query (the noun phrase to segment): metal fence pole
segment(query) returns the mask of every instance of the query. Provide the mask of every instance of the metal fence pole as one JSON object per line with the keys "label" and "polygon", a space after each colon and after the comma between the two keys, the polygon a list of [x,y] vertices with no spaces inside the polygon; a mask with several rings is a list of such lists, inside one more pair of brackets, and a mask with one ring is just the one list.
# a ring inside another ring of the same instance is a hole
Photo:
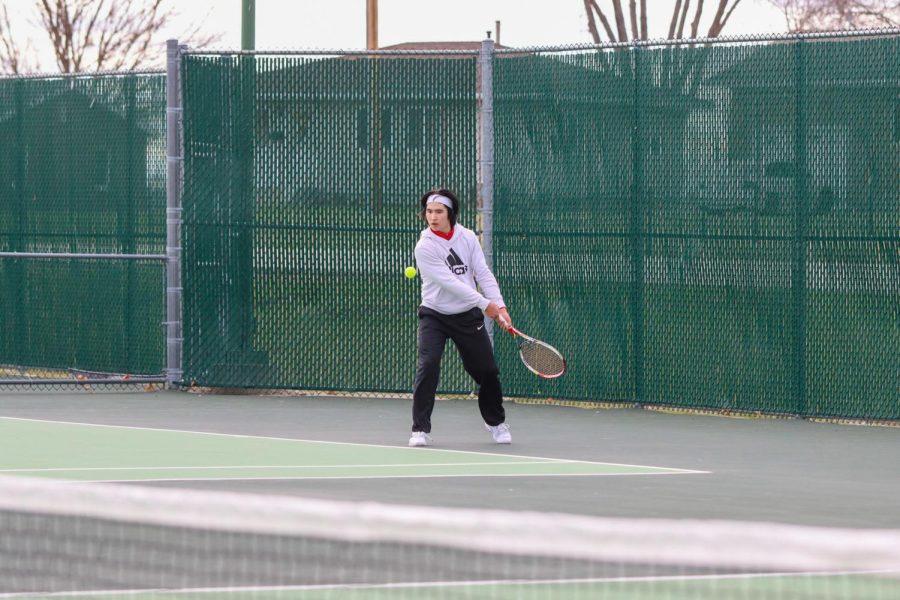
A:
{"label": "metal fence pole", "polygon": [[[14,129],[13,138],[16,150],[14,157],[15,163],[13,179],[15,194],[15,212],[17,216],[13,225],[13,234],[9,239],[13,251],[24,252],[28,217],[28,206],[25,182],[26,177],[25,146],[26,148],[24,123],[25,115],[24,80],[20,79],[14,83]],[[26,291],[25,280],[26,266],[20,261],[12,261],[10,268],[10,280],[13,286],[15,302],[20,306],[25,306]],[[14,339],[24,342],[26,329],[25,318],[12,319]],[[22,364],[25,353],[24,344],[13,346],[12,358],[18,364]]]}
{"label": "metal fence pole", "polygon": [[642,102],[642,54],[647,51],[634,44],[631,49],[633,83],[631,165],[632,171],[630,228],[631,260],[631,287],[630,294],[633,334],[633,399],[640,404],[646,402],[644,385],[645,349],[644,340],[646,299],[645,295],[646,229],[645,216],[648,211],[644,187],[643,167],[644,155],[643,138],[646,125],[641,118],[644,113]]}
{"label": "metal fence pole", "polygon": [[[482,43],[479,57],[481,94],[480,115],[481,129],[480,133],[481,149],[480,161],[481,175],[481,184],[482,246],[488,268],[493,271],[493,181],[494,161],[492,68],[494,44],[488,31],[488,36]],[[493,343],[494,338],[493,323],[492,319],[485,317],[486,329]]]}
{"label": "metal fence pole", "polygon": [[795,43],[795,80],[794,185],[795,198],[794,215],[794,227],[792,249],[792,271],[791,275],[793,356],[795,406],[796,414],[802,416],[808,416],[806,384],[807,369],[806,360],[807,326],[806,320],[807,284],[807,250],[809,231],[809,200],[807,187],[806,88],[805,41],[799,37]]}
{"label": "metal fence pole", "polygon": [[181,182],[183,163],[181,140],[182,111],[180,89],[180,59],[181,49],[176,39],[169,39],[167,43],[167,163],[166,258],[166,377],[167,387],[182,379],[182,341],[181,302],[182,293],[181,278]]}

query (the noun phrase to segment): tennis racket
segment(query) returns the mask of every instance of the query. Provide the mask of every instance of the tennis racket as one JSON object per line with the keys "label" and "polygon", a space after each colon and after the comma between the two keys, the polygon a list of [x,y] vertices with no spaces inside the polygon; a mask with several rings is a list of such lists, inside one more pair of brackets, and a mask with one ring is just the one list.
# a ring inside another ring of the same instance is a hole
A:
{"label": "tennis racket", "polygon": [[524,334],[508,324],[505,320],[501,319],[504,325],[509,326],[508,332],[513,336],[518,346],[520,358],[526,367],[541,378],[552,379],[562,376],[566,370],[566,360],[557,349],[544,342]]}

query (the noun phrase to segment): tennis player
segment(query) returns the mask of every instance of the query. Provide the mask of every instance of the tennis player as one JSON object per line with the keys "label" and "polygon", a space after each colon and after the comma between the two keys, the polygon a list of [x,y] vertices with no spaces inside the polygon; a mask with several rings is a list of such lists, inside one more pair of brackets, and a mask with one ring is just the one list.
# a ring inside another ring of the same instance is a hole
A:
{"label": "tennis player", "polygon": [[437,189],[426,193],[420,200],[421,209],[420,216],[429,226],[422,232],[415,249],[415,259],[422,282],[422,300],[418,312],[418,359],[413,398],[413,423],[409,446],[427,446],[431,441],[431,420],[439,378],[441,361],[447,338],[451,339],[457,347],[466,370],[479,386],[478,399],[481,415],[495,442],[501,444],[511,443],[511,434],[506,423],[498,369],[485,323],[484,315],[498,322],[505,330],[513,325],[495,278],[487,265],[479,241],[473,232],[457,223],[459,203],[455,195],[448,189]]}

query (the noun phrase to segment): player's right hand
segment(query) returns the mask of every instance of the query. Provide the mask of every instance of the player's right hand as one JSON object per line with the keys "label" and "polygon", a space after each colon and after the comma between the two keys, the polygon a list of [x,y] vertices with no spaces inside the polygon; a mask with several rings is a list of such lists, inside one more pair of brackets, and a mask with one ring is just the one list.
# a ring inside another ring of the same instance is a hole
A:
{"label": "player's right hand", "polygon": [[484,310],[485,315],[492,319],[496,321],[500,314],[500,308],[495,302],[490,302]]}
{"label": "player's right hand", "polygon": [[499,324],[504,330],[508,331],[512,324],[505,307],[501,308],[495,302],[490,302],[484,311],[485,314]]}
{"label": "player's right hand", "polygon": [[512,327],[512,321],[506,307],[500,308],[500,309],[497,321],[500,325],[505,331],[509,331]]}

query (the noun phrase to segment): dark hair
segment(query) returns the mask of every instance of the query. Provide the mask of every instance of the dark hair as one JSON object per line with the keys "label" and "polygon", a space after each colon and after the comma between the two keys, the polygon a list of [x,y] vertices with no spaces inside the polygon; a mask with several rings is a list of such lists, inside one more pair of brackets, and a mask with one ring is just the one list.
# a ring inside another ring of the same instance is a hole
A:
{"label": "dark hair", "polygon": [[448,211],[449,222],[452,228],[457,222],[457,217],[459,210],[459,201],[453,192],[447,189],[441,188],[435,188],[425,193],[420,200],[421,209],[418,216],[423,220],[426,220],[425,213],[428,198],[432,195],[436,194],[447,197],[453,205],[452,209]]}

